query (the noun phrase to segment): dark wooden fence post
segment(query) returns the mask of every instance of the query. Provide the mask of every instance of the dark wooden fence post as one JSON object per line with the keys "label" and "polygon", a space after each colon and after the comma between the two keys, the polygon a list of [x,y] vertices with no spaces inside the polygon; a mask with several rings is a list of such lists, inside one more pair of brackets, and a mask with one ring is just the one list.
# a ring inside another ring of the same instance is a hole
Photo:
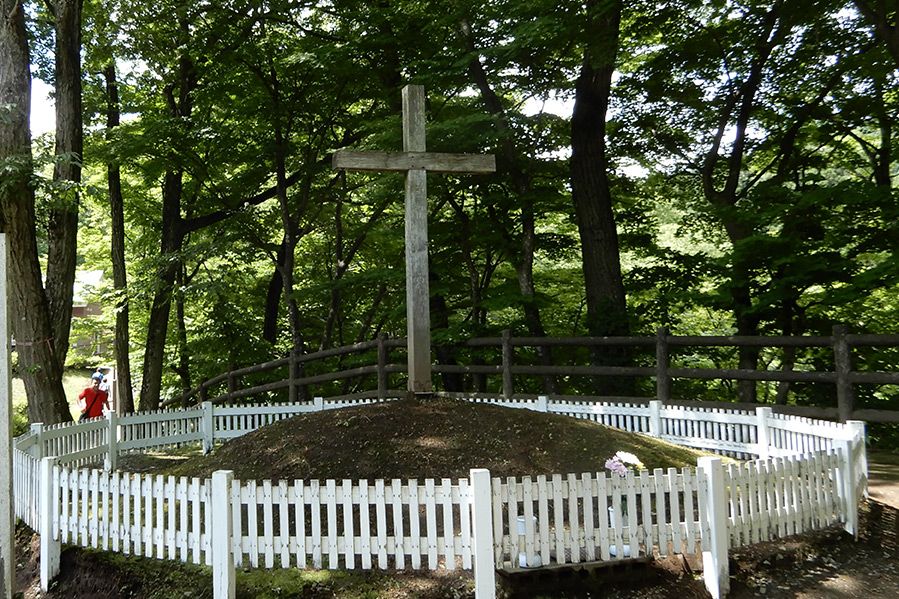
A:
{"label": "dark wooden fence post", "polygon": [[233,373],[229,372],[227,377],[228,389],[228,401],[232,401],[231,394],[237,391],[237,380]]}
{"label": "dark wooden fence post", "polygon": [[297,401],[298,390],[296,382],[297,378],[297,369],[298,363],[296,349],[290,351],[288,368],[289,366],[289,403],[296,403]]}
{"label": "dark wooden fence post", "polygon": [[377,384],[378,398],[383,400],[386,396],[386,392],[388,387],[388,381],[386,369],[388,354],[387,356],[386,334],[380,333],[377,338],[377,358],[378,362],[377,367]]}
{"label": "dark wooden fence post", "polygon": [[504,398],[508,399],[512,397],[513,391],[512,365],[513,357],[513,349],[511,341],[511,332],[508,328],[502,331],[502,372],[503,380],[502,391]]}
{"label": "dark wooden fence post", "polygon": [[846,338],[848,328],[844,325],[835,325],[832,332],[833,338],[833,348],[835,364],[838,410],[840,421],[845,422],[851,419],[854,409],[854,397],[852,385],[849,377],[851,370],[851,351]]}
{"label": "dark wooden fence post", "polygon": [[656,399],[664,404],[668,402],[671,398],[671,379],[668,373],[669,367],[669,351],[668,338],[669,330],[665,327],[660,327],[657,329],[656,350]]}

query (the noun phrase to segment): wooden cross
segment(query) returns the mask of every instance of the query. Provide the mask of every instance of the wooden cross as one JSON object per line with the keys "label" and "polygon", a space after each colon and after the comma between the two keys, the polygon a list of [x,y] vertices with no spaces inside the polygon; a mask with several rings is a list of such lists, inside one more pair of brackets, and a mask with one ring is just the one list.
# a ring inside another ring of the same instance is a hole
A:
{"label": "wooden cross", "polygon": [[405,245],[407,320],[408,388],[410,392],[428,392],[432,391],[430,349],[426,173],[430,171],[446,173],[495,173],[495,157],[491,155],[436,153],[426,152],[424,87],[417,85],[406,85],[402,91],[403,131],[403,153],[339,151],[333,154],[332,168],[356,171],[388,171],[405,172]]}

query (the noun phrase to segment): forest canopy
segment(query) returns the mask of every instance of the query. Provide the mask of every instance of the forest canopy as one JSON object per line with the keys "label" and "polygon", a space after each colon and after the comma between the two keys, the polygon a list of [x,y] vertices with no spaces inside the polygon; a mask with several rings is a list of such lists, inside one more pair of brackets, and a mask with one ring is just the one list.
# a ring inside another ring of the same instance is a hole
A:
{"label": "forest canopy", "polygon": [[[400,92],[409,83],[426,87],[428,151],[495,154],[496,174],[428,177],[432,335],[436,344],[499,334],[505,328],[523,336],[654,334],[663,325],[676,334],[828,334],[837,322],[856,332],[893,332],[899,309],[899,205],[895,188],[899,47],[896,12],[870,0],[668,1],[424,0],[223,2],[51,0],[45,4],[0,0],[4,14],[17,14],[2,31],[0,149],[4,230],[11,236],[12,275],[24,283],[12,309],[30,314],[30,329],[15,329],[17,340],[55,339],[50,350],[20,351],[19,364],[45,365],[24,375],[30,392],[58,398],[28,413],[49,423],[63,418],[54,381],[66,365],[114,361],[134,377],[135,405],[148,410],[215,374],[296,352],[306,353],[405,332],[402,175],[335,172],[329,158],[337,149],[401,149]],[[27,68],[56,89],[56,133],[27,141],[27,114],[17,110],[27,93]],[[76,269],[104,271],[106,284],[95,292],[105,311],[100,319],[71,318],[71,284]],[[101,354],[68,351],[69,338],[106,338]],[[736,357],[741,367],[754,367],[766,357],[751,349]]]}

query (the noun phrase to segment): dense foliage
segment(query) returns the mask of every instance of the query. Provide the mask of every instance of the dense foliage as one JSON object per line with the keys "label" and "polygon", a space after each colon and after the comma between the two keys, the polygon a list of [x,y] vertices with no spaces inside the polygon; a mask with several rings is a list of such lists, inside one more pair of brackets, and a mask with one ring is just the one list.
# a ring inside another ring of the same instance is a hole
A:
{"label": "dense foliage", "polygon": [[[605,331],[650,334],[663,325],[676,334],[829,334],[833,323],[847,323],[853,332],[893,332],[899,309],[899,207],[896,190],[897,55],[891,53],[890,29],[877,26],[878,10],[850,0],[511,1],[399,0],[363,3],[335,0],[88,2],[83,17],[84,148],[78,252],[79,269],[104,269],[110,286],[97,291],[105,309],[102,320],[76,319],[72,339],[112,334],[116,306],[129,299],[130,355],[136,380],[153,369],[149,356],[158,353],[161,385],[142,385],[142,408],[224,370],[287,355],[405,333],[402,176],[342,174],[330,168],[330,154],[338,148],[400,150],[400,89],[410,82],[427,87],[429,151],[496,153],[499,170],[494,176],[429,176],[432,333],[437,344],[512,329],[517,335],[581,335]],[[626,315],[615,310],[614,293],[589,306],[583,220],[571,196],[583,184],[568,163],[580,131],[572,126],[572,106],[602,91],[603,68],[610,80],[599,158],[611,201],[613,245],[594,246],[619,273],[627,298]],[[685,362],[780,367],[827,362],[827,356],[773,351],[736,356],[718,351],[679,357]],[[110,166],[120,169],[128,288],[112,287]],[[45,49],[53,47],[52,16],[31,10],[32,55],[40,77],[54,79]],[[61,188],[47,178],[38,180],[39,247],[47,249],[46,226]],[[121,124],[110,128],[109,66],[118,83]],[[71,352],[69,362],[112,360],[110,343],[102,356]],[[897,392],[887,386],[868,392],[870,401],[888,402]],[[881,351],[875,359],[881,367],[896,368],[899,355]],[[605,329],[595,322],[604,304],[617,322]],[[680,393],[722,395],[721,386],[700,390],[683,383]],[[617,43],[596,42],[600,33],[618,30]],[[793,401],[806,401],[812,392],[795,385]],[[760,394],[772,400],[778,388],[759,386]]]}

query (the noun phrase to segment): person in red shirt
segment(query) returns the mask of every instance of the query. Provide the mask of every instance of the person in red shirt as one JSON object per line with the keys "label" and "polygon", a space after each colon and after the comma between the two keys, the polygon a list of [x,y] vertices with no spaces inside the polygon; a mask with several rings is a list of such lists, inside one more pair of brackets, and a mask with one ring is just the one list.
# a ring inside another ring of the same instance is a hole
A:
{"label": "person in red shirt", "polygon": [[78,404],[81,411],[81,415],[80,420],[102,416],[104,411],[104,407],[108,410],[108,392],[99,388],[103,380],[103,375],[99,372],[95,372],[91,378],[91,386],[84,389],[79,396]]}

